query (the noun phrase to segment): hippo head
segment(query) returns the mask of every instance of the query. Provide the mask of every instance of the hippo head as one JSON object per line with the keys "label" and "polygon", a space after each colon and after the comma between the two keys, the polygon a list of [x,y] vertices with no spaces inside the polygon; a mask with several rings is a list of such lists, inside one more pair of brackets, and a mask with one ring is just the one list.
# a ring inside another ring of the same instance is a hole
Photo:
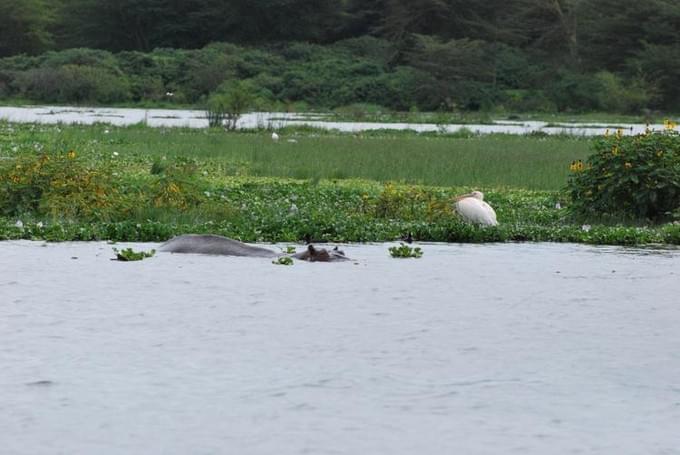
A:
{"label": "hippo head", "polygon": [[343,251],[339,250],[336,246],[333,250],[328,250],[324,248],[316,248],[312,245],[308,245],[307,249],[303,252],[292,255],[292,257],[301,260],[305,260],[311,262],[327,262],[343,260],[348,260]]}

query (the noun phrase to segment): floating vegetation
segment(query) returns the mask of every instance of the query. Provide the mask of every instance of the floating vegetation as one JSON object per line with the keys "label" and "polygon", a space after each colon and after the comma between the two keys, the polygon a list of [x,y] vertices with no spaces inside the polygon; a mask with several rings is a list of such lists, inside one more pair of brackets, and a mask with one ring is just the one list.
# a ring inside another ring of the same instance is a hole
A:
{"label": "floating vegetation", "polygon": [[422,257],[423,253],[420,247],[411,247],[405,244],[406,243],[401,243],[399,247],[395,246],[389,248],[390,255],[394,258],[418,258]]}
{"label": "floating vegetation", "polygon": [[154,256],[155,250],[153,249],[147,252],[143,251],[136,252],[132,248],[128,248],[120,250],[113,248],[113,250],[116,255],[116,260],[125,262],[136,261],[140,261],[147,258]]}
{"label": "floating vegetation", "polygon": [[284,265],[288,266],[293,265],[293,260],[292,258],[287,256],[283,256],[276,259],[277,260],[272,261],[273,264],[278,265]]}

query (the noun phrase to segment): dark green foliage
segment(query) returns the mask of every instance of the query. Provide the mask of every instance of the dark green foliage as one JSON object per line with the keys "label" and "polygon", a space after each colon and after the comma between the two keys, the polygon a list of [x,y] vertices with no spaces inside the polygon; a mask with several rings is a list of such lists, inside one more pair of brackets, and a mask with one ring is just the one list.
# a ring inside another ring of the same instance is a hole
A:
{"label": "dark green foliage", "polygon": [[593,155],[589,157],[584,167],[576,166],[568,186],[572,199],[572,211],[576,216],[586,219],[628,219],[661,221],[670,219],[680,210],[680,135],[670,129],[663,132],[651,132],[632,137],[615,134],[601,139],[595,142]]}
{"label": "dark green foliage", "polygon": [[53,44],[52,33],[48,30],[53,20],[53,9],[46,0],[0,0],[0,57],[22,53],[35,54],[49,49]]}
{"label": "dark green foliage", "polygon": [[[225,81],[252,81],[259,108],[282,108],[298,101],[319,109],[359,103],[373,103],[400,110],[417,109],[471,110],[496,108],[577,111],[599,110],[640,113],[655,109],[675,110],[680,102],[680,3],[676,0],[413,0],[184,0],[0,0],[0,56],[16,56],[0,60],[0,98],[19,98],[45,102],[193,104],[202,108],[207,98]],[[62,81],[72,87],[53,94]],[[58,84],[44,79],[54,71]],[[52,50],[62,50],[34,57],[24,57]]]}
{"label": "dark green foliage", "polygon": [[549,96],[559,111],[573,110],[589,112],[598,109],[598,96],[601,86],[597,79],[585,74],[565,70],[560,72],[559,76],[548,90]]}
{"label": "dark green foliage", "polygon": [[643,43],[643,47],[637,51],[634,58],[629,59],[628,63],[633,73],[638,74],[637,78],[642,78],[649,86],[653,88],[657,96],[654,104],[675,110],[680,104],[680,84],[676,81],[680,81],[680,43],[669,41],[668,43],[660,44]]}
{"label": "dark green foliage", "polygon": [[29,70],[21,74],[16,80],[16,84],[23,96],[38,101],[64,103],[116,103],[130,99],[130,89],[126,79],[112,74],[103,69],[97,67],[76,65],[66,65],[55,69],[45,67]]}

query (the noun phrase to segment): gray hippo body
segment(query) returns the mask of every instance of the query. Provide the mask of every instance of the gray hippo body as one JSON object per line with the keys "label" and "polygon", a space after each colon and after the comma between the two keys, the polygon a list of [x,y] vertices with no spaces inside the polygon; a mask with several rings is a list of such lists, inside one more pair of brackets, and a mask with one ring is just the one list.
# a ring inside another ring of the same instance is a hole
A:
{"label": "gray hippo body", "polygon": [[337,249],[329,250],[308,245],[305,251],[289,255],[285,255],[265,248],[248,245],[242,242],[218,235],[208,235],[188,234],[175,237],[160,246],[158,250],[162,252],[218,255],[273,258],[283,256],[289,256],[296,259],[314,262],[328,262],[342,260],[347,260],[343,252]]}

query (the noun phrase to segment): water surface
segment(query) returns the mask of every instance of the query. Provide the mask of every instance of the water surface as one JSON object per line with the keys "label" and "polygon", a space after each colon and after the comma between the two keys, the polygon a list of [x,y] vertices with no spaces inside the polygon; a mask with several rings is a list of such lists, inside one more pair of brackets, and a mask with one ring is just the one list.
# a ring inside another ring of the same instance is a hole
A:
{"label": "water surface", "polygon": [[[500,121],[489,124],[384,123],[378,122],[343,122],[323,120],[323,115],[315,114],[278,113],[256,112],[243,115],[237,124],[237,128],[264,128],[277,129],[287,126],[304,125],[347,132],[357,132],[382,129],[391,130],[411,130],[419,132],[443,132],[452,133],[464,129],[481,134],[497,133],[522,134],[541,132],[548,134],[569,134],[583,136],[603,135],[611,126],[592,123],[565,123],[556,125],[539,121]],[[122,126],[143,123],[153,127],[177,127],[204,128],[209,127],[205,112],[198,110],[186,110],[119,108],[69,107],[47,106],[31,106],[29,107],[0,107],[0,118],[14,122],[81,124],[105,123]],[[647,124],[616,124],[625,135],[644,133]],[[659,130],[663,129],[663,124],[648,125],[652,129]]]}
{"label": "water surface", "polygon": [[[6,454],[305,454],[577,454],[680,454],[680,249],[634,249],[558,244],[421,245],[425,255],[418,260],[390,259],[386,245],[349,245],[344,248],[352,263],[297,263],[290,267],[272,265],[270,259],[159,254],[136,264],[112,261],[112,247],[102,242],[49,244],[20,241],[0,243],[0,445]],[[134,244],[135,249],[150,249],[158,244]]]}

